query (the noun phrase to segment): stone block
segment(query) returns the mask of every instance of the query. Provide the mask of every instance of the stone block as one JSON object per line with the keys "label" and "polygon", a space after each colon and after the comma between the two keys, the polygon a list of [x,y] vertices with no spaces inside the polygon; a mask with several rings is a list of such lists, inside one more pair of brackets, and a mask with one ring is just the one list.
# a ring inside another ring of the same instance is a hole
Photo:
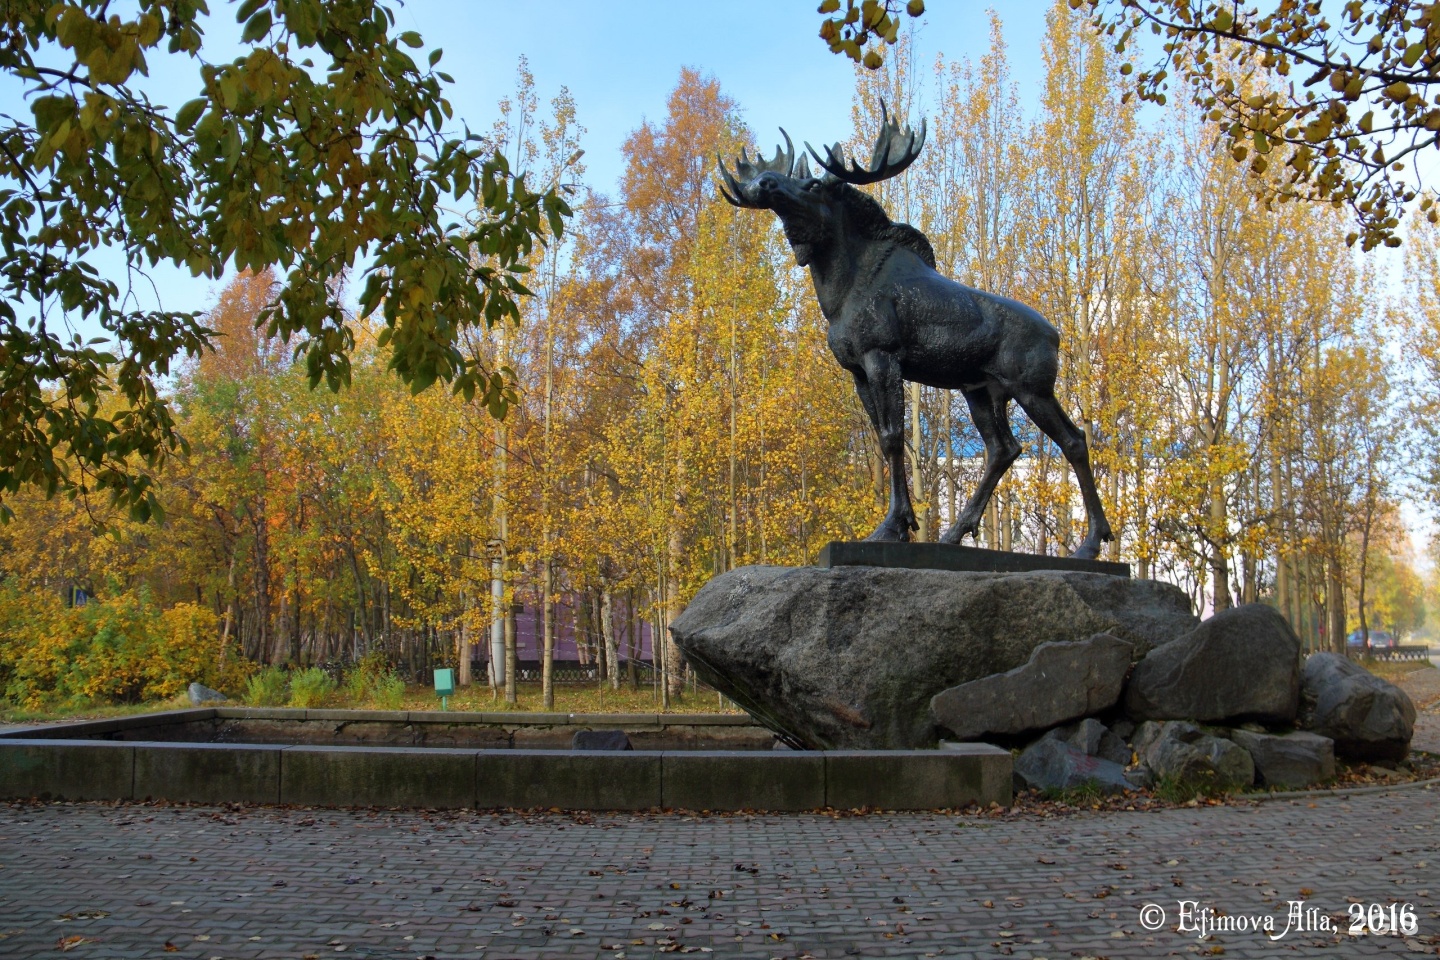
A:
{"label": "stone block", "polygon": [[993,675],[947,689],[931,698],[931,709],[937,722],[960,740],[980,739],[987,735],[1013,735],[1040,730],[1105,711],[1117,702],[1130,668],[1135,645],[1104,633],[1080,641],[1044,643],[1035,648],[1025,664],[1002,674]]}
{"label": "stone block", "polygon": [[128,800],[133,798],[134,746],[129,743],[106,741],[82,742],[45,740],[0,740],[0,798],[31,798],[58,800]]}
{"label": "stone block", "polygon": [[1206,733],[1196,725],[1182,721],[1168,721],[1162,725],[1147,747],[1143,756],[1144,762],[1157,779],[1169,779],[1176,782],[1197,787],[1214,787],[1224,789],[1252,786],[1255,775],[1255,766],[1250,754],[1242,747],[1230,740]]}
{"label": "stone block", "polygon": [[823,753],[803,751],[779,752],[676,751],[663,753],[663,807],[722,811],[747,809],[777,811],[818,809],[825,806],[825,762]]}
{"label": "stone block", "polygon": [[1081,749],[1061,739],[1044,737],[1027,747],[1017,758],[1014,769],[1018,779],[1031,789],[1048,790],[1065,790],[1092,786],[1107,794],[1134,788],[1126,777],[1124,767],[1115,762],[1087,754]]}
{"label": "stone block", "polygon": [[825,753],[826,805],[839,809],[869,807],[886,810],[920,810],[963,807],[973,803],[988,805],[991,801],[1007,806],[1011,803],[1011,757],[1007,750],[976,743],[983,751],[830,751]]}
{"label": "stone block", "polygon": [[1326,737],[1304,732],[1295,732],[1281,736],[1236,729],[1231,733],[1231,739],[1246,750],[1252,758],[1259,782],[1267,786],[1300,787],[1329,780],[1335,776],[1334,742]]}
{"label": "stone block", "polygon": [[1380,760],[1399,761],[1408,751],[1417,714],[1413,701],[1398,687],[1372,674],[1346,657],[1327,652],[1310,655],[1303,669],[1303,701],[1299,726],[1333,740],[1335,753],[1351,759],[1371,761]]}
{"label": "stone block", "polygon": [[280,802],[281,747],[246,744],[163,744],[136,742],[135,747],[134,798],[206,803],[241,802],[274,804]]}
{"label": "stone block", "polygon": [[477,754],[475,785],[476,807],[591,809],[598,810],[645,810],[661,806],[662,755],[657,752],[632,751],[626,752],[585,753],[551,750],[520,750],[484,751]]}
{"label": "stone block", "polygon": [[426,748],[348,747],[296,746],[281,751],[281,803],[346,806],[415,807],[457,808],[474,806],[476,751]]}
{"label": "stone block", "polygon": [[1056,728],[1047,732],[1045,738],[1056,739],[1066,743],[1089,756],[1101,758],[1124,767],[1131,762],[1131,750],[1124,740],[1115,734],[1101,722],[1092,718],[1088,718],[1077,723]]}
{"label": "stone block", "polygon": [[1285,619],[1274,608],[1256,603],[1228,609],[1201,623],[1194,631],[1150,652],[1134,669],[1125,692],[1125,712],[1135,720],[1182,720],[1213,722],[1253,718],[1289,724],[1296,716],[1300,691],[1300,641]]}

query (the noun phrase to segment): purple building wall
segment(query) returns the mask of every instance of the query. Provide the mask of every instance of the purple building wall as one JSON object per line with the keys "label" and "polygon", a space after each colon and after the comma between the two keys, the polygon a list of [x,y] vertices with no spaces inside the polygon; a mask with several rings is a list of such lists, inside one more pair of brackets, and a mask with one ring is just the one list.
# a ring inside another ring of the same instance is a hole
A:
{"label": "purple building wall", "polygon": [[[591,650],[603,649],[603,638],[587,634],[587,616],[578,597],[563,593],[555,606],[555,646],[554,657],[557,662],[581,663],[581,653],[576,639],[589,643]],[[635,631],[636,659],[653,662],[653,624],[643,617],[639,624],[632,624],[632,618],[623,597],[616,597],[613,606],[614,629],[621,662],[629,660],[631,631]],[[516,613],[516,643],[518,660],[538,662],[542,657],[543,629],[539,605],[530,597],[522,597],[523,609]],[[478,660],[488,660],[489,648],[488,637],[475,645]],[[577,639],[577,622],[581,633]],[[592,623],[590,630],[596,629]]]}

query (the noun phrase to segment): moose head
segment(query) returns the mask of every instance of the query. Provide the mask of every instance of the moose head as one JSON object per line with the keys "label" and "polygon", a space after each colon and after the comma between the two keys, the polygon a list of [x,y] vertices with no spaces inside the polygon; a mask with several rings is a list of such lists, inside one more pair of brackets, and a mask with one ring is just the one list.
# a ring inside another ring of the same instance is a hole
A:
{"label": "moose head", "polygon": [[736,163],[736,173],[732,175],[721,158],[719,165],[724,184],[719,191],[733,206],[771,210],[779,217],[800,266],[809,266],[817,248],[833,242],[842,231],[836,222],[848,218],[890,221],[876,201],[852,187],[873,184],[899,175],[915,161],[925,144],[926,128],[923,119],[918,133],[891,120],[882,102],[882,126],[869,163],[863,167],[845,157],[841,144],[826,147],[824,158],[807,142],[804,146],[825,174],[813,178],[807,157],[802,153],[797,164],[792,140],[782,127],[785,147],[777,147],[775,156],[768,161],[759,156],[752,162],[743,147]]}
{"label": "moose head", "polygon": [[825,175],[813,177],[805,155],[797,163],[790,136],[770,161],[741,152],[733,174],[720,160],[721,192],[735,206],[771,210],[779,217],[799,264],[809,267],[821,310],[829,323],[828,342],[838,362],[853,375],[857,392],[877,434],[890,474],[890,504],[886,515],[868,540],[906,541],[917,526],[906,481],[903,380],[963,392],[986,450],[985,470],[971,498],[940,540],[954,544],[977,531],[996,484],[1021,452],[1009,424],[1009,404],[1014,399],[1042,431],[1058,445],[1075,472],[1086,508],[1089,531],[1073,555],[1092,559],[1112,535],[1095,487],[1085,438],[1053,396],[1059,357],[1059,333],[1041,314],[1019,302],[970,288],[937,273],[932,247],[919,229],[891,221],[879,203],[856,188],[897,176],[914,163],[925,143],[925,122],[917,133],[892,121],[882,103],[882,126],[867,166],[847,161],[840,145],[827,148],[823,157],[806,143],[806,147]]}

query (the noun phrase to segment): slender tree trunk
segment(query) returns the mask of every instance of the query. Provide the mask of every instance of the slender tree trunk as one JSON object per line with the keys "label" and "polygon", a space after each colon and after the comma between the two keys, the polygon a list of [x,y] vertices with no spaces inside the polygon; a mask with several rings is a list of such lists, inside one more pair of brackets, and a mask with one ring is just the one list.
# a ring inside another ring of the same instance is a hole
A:
{"label": "slender tree trunk", "polygon": [[1224,545],[1227,539],[1228,522],[1223,487],[1219,479],[1211,481],[1209,492],[1209,513],[1211,537],[1211,575],[1213,594],[1213,612],[1218,613],[1230,608],[1232,604],[1229,586],[1229,565]]}
{"label": "slender tree trunk", "polygon": [[632,690],[638,690],[638,677],[637,668],[639,633],[639,620],[636,608],[635,592],[634,588],[628,588],[627,593],[626,623],[627,633],[627,670],[629,684]]}
{"label": "slender tree trunk", "polygon": [[1345,630],[1346,620],[1346,610],[1344,598],[1344,588],[1343,571],[1338,557],[1332,557],[1327,560],[1327,601],[1329,644],[1331,651],[1342,656],[1347,655]]}
{"label": "slender tree trunk", "polygon": [[232,550],[227,578],[227,602],[221,638],[219,662],[220,668],[224,668],[226,654],[234,628],[236,609],[235,598],[238,549]]}
{"label": "slender tree trunk", "polygon": [[613,690],[618,690],[620,685],[618,645],[613,622],[613,590],[607,583],[602,589],[600,614],[602,635],[604,639],[607,677]]}
{"label": "slender tree trunk", "polygon": [[554,586],[554,561],[548,557],[543,561],[542,582],[542,662],[541,669],[543,709],[548,712],[554,710],[554,684],[553,669],[555,642],[553,594]]}
{"label": "slender tree trunk", "polygon": [[664,673],[668,707],[670,699],[679,699],[683,691],[683,679],[678,668],[680,660],[676,646],[668,628],[681,614],[682,608],[677,577],[682,557],[682,548],[679,524],[672,524],[668,545],[670,575],[666,591],[663,641],[665,666]]}

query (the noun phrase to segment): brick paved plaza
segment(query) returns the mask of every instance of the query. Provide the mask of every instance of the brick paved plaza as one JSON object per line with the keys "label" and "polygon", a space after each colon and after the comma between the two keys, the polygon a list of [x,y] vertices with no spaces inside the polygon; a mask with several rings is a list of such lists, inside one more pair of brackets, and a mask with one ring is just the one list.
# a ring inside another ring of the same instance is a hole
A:
{"label": "brick paved plaza", "polygon": [[[734,957],[1071,957],[1436,955],[1440,938],[1440,791],[1428,788],[1248,805],[1132,813],[1087,813],[1044,819],[1032,815],[702,816],[436,814],[308,809],[14,804],[0,810],[0,957],[151,958],[447,958],[650,957],[669,952]],[[1207,940],[1175,931],[1178,899],[1235,915],[1274,915],[1277,934],[1284,929],[1289,899],[1333,915],[1339,933],[1294,930],[1273,943],[1262,933],[1222,933]],[[1415,936],[1349,936],[1345,912],[1351,902],[1414,905],[1420,928]],[[1147,902],[1166,909],[1166,926],[1148,933],[1138,919]]]}

